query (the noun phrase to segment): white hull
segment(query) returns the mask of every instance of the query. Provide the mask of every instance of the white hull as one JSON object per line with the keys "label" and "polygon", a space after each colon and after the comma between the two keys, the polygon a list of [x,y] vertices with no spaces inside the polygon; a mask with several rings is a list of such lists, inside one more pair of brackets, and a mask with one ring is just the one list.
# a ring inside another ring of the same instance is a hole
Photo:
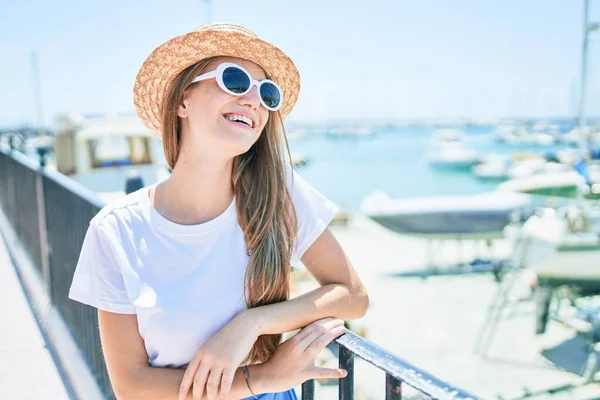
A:
{"label": "white hull", "polygon": [[516,239],[515,235],[521,235],[516,247],[516,257],[523,260],[525,267],[533,269],[537,274],[539,278],[556,282],[562,282],[566,284],[579,281],[600,281],[600,231],[597,216],[589,221],[590,226],[588,232],[571,232],[573,226],[578,226],[572,222],[570,227],[566,217],[560,216],[549,210],[543,215],[532,216],[519,231],[507,229],[507,236]]}
{"label": "white hull", "polygon": [[528,195],[494,192],[470,196],[456,196],[430,197],[407,199],[392,199],[384,193],[378,192],[366,198],[361,205],[361,210],[371,219],[381,225],[395,232],[408,235],[433,239],[493,239],[502,237],[504,227],[509,223],[514,212],[527,216],[531,215],[531,199]]}
{"label": "white hull", "polygon": [[562,189],[575,188],[585,185],[584,178],[574,171],[568,171],[566,172],[562,172],[539,174],[531,176],[525,178],[515,179],[502,183],[498,187],[499,190],[516,192],[529,193],[553,189]]}

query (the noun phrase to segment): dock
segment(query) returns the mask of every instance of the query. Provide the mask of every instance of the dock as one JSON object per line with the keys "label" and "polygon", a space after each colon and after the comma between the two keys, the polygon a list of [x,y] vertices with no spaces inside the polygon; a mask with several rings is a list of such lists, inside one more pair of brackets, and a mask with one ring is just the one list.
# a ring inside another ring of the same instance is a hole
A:
{"label": "dock", "polygon": [[[486,316],[487,309],[499,286],[491,274],[442,275],[425,278],[398,278],[394,274],[425,269],[428,248],[425,240],[397,234],[386,230],[361,215],[353,216],[348,227],[336,226],[331,229],[358,271],[368,289],[371,302],[369,311],[355,326],[366,329],[366,338],[377,343],[410,362],[457,386],[466,388],[484,399],[514,399],[524,394],[577,381],[587,357],[584,340],[571,329],[551,320],[546,333],[539,336],[535,334],[535,305],[527,290],[528,277],[525,273],[515,290],[514,299],[508,307],[486,355],[475,354],[475,343]],[[383,375],[361,360],[357,360],[355,382],[360,398],[367,400],[383,399]],[[457,244],[448,242],[439,247],[440,270],[465,259],[476,257],[485,252],[479,243],[465,242],[461,251]],[[531,399],[576,400],[600,399],[600,384],[588,384],[583,387],[550,395],[531,397]],[[510,244],[503,239],[494,244],[493,251],[497,258],[510,256]],[[418,399],[422,398],[407,388],[402,396]],[[332,396],[336,389],[324,387],[322,391]],[[303,289],[307,290],[315,284],[307,280]]]}
{"label": "dock", "polygon": [[68,400],[72,399],[53,357],[47,346],[47,340],[42,333],[38,321],[31,308],[4,242],[0,235],[0,327],[0,398],[10,400],[35,400],[39,399]]}

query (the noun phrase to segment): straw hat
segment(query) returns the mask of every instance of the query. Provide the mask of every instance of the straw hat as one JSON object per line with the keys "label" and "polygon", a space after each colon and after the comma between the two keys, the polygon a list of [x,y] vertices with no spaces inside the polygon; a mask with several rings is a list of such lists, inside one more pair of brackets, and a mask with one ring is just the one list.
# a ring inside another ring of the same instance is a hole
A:
{"label": "straw hat", "polygon": [[174,38],[157,47],[147,58],[142,65],[137,75],[134,87],[134,103],[137,113],[145,126],[160,135],[161,116],[160,109],[163,98],[171,83],[178,74],[188,67],[203,59],[216,56],[229,56],[249,60],[261,66],[273,81],[279,85],[283,91],[284,101],[280,111],[283,118],[291,112],[297,100],[300,87],[300,76],[293,61],[280,49],[261,39],[253,32],[239,25],[231,23],[211,23],[200,27],[190,32]]}

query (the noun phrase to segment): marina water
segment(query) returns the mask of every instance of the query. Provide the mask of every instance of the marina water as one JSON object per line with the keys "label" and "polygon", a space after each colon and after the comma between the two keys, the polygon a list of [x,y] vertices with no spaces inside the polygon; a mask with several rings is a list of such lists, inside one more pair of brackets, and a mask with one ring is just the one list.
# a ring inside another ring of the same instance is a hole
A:
{"label": "marina water", "polygon": [[[374,136],[359,138],[335,138],[322,134],[310,134],[303,139],[290,141],[290,151],[300,153],[310,161],[307,165],[299,169],[299,173],[321,192],[335,202],[342,208],[351,213],[359,211],[361,201],[374,191],[383,190],[392,197],[403,198],[438,195],[465,195],[481,193],[495,189],[499,182],[479,180],[468,170],[459,171],[432,168],[428,165],[427,155],[435,127],[401,127],[376,130]],[[466,141],[482,156],[490,153],[511,154],[521,152],[545,154],[567,145],[541,146],[537,145],[515,146],[495,142],[492,134],[494,127],[470,127],[463,130],[467,134]],[[568,127],[561,127],[561,131],[565,131]]]}

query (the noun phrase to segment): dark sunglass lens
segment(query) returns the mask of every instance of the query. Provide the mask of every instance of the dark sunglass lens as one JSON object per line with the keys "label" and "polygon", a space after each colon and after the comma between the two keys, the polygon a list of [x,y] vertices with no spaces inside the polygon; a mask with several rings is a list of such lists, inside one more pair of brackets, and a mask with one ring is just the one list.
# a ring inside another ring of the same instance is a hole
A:
{"label": "dark sunglass lens", "polygon": [[266,105],[270,108],[276,108],[280,104],[281,98],[280,92],[276,86],[270,83],[265,83],[260,86],[260,94],[261,98]]}
{"label": "dark sunglass lens", "polygon": [[245,93],[248,89],[250,85],[250,81],[248,75],[243,71],[238,68],[232,67],[227,67],[223,72],[223,83],[227,89],[234,93]]}

